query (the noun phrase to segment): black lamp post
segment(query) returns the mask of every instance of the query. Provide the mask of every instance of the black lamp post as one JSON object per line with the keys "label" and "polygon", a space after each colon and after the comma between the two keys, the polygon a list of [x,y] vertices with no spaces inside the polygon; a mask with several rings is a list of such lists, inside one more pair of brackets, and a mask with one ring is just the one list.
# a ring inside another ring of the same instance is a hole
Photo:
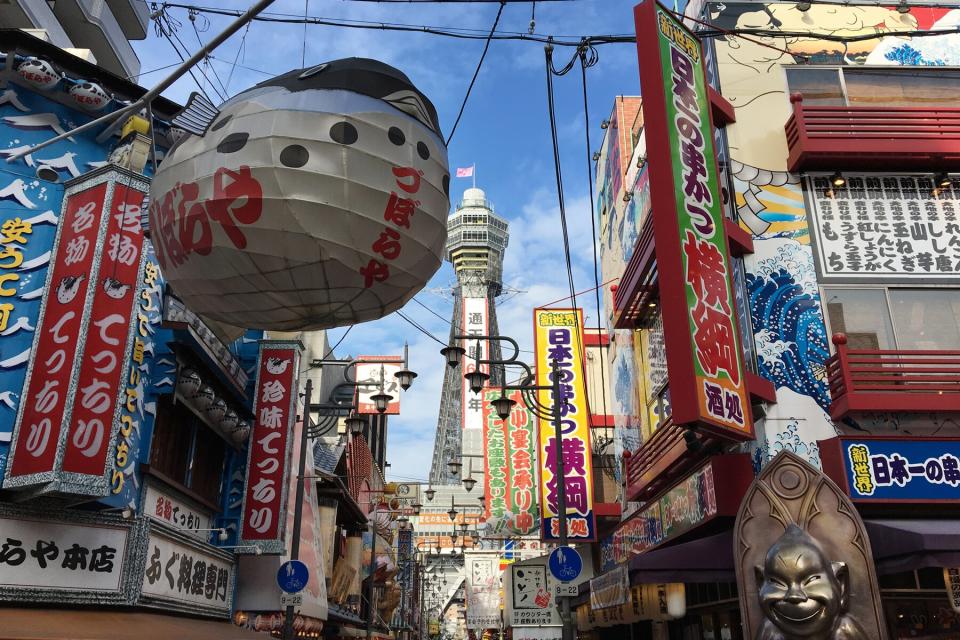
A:
{"label": "black lamp post", "polygon": [[[551,361],[550,385],[535,385],[536,378],[529,366],[518,359],[520,350],[517,342],[508,336],[485,336],[455,335],[452,340],[485,340],[489,342],[507,342],[513,349],[512,355],[505,359],[488,359],[476,358],[476,365],[486,364],[505,368],[509,366],[520,368],[525,374],[518,385],[501,384],[501,397],[491,402],[499,417],[506,420],[513,405],[504,402],[507,389],[520,391],[526,405],[538,418],[553,422],[556,451],[563,452],[561,421],[564,405],[561,396],[559,363],[555,360]],[[557,482],[557,504],[560,546],[568,546],[565,470],[562,453],[558,453],[555,474]],[[563,640],[573,640],[573,631],[569,599],[565,597],[561,599],[561,614],[563,626]],[[455,368],[461,363],[466,352],[463,348],[450,345],[441,350],[450,367]],[[474,394],[480,392],[489,376],[483,379],[476,375],[480,369],[464,374]],[[550,405],[543,405],[535,395],[540,391],[550,391],[553,399]],[[481,354],[481,350],[477,349],[476,353]]]}

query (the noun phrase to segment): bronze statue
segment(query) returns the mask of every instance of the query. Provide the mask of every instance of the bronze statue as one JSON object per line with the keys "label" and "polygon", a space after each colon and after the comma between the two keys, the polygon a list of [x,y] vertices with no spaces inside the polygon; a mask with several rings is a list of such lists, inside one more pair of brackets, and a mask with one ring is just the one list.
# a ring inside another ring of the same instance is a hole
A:
{"label": "bronze statue", "polygon": [[887,640],[888,636],[870,543],[862,520],[848,497],[824,474],[792,452],[781,452],[766,465],[743,497],[735,527],[735,554],[744,636],[752,640]]}
{"label": "bronze statue", "polygon": [[848,613],[848,576],[846,564],[842,562],[831,562],[816,541],[796,525],[791,523],[786,531],[768,550],[763,566],[755,567],[761,607],[765,615],[765,619],[756,636],[756,640],[869,640],[863,629]]}

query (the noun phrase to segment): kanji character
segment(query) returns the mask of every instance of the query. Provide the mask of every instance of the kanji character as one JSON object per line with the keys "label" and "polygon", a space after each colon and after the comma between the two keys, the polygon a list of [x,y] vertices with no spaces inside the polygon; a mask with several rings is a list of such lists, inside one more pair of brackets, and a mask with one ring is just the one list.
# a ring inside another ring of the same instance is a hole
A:
{"label": "kanji character", "polygon": [[201,595],[203,594],[206,578],[207,566],[206,562],[198,559],[194,562],[192,582],[191,586],[190,593],[194,595]]}
{"label": "kanji character", "polygon": [[402,247],[399,241],[401,235],[396,230],[389,228],[385,228],[381,233],[378,239],[375,240],[371,248],[376,253],[382,255],[385,259],[390,260],[396,259],[400,255]]}
{"label": "kanji character", "polygon": [[725,390],[726,418],[738,424],[744,424],[744,419],[741,402],[741,398],[738,394]]}
{"label": "kanji character", "polygon": [[390,274],[389,267],[383,263],[374,259],[370,259],[367,265],[359,269],[359,273],[364,277],[364,287],[369,288],[376,282],[384,282],[389,278]]}
{"label": "kanji character", "polygon": [[70,570],[87,569],[87,557],[89,553],[89,549],[78,544],[74,543],[71,547],[64,549],[63,559],[61,565],[62,567]]}
{"label": "kanji character", "polygon": [[228,587],[229,573],[226,568],[218,568],[217,573],[217,577],[216,596],[218,600],[226,601]]}
{"label": "kanji character", "polygon": [[[579,439],[568,438],[563,440],[562,444],[563,454],[563,467],[565,472],[575,472],[581,475],[586,475],[585,465],[586,457],[584,442]],[[549,469],[556,469],[557,464],[556,445],[556,438],[550,438],[546,445],[546,464]]]}
{"label": "kanji character", "polygon": [[[404,191],[410,194],[415,194],[419,190],[422,176],[422,172],[414,167],[393,167],[392,172],[395,177],[397,186]],[[409,185],[404,181],[409,180]]]}
{"label": "kanji character", "polygon": [[5,542],[0,547],[0,564],[7,564],[11,566],[18,566],[23,563],[26,557],[26,551],[23,549],[21,540],[11,538],[7,537]]}
{"label": "kanji character", "polygon": [[178,592],[184,592],[189,593],[192,580],[192,571],[193,561],[192,557],[185,554],[180,557],[179,573],[176,587]]}
{"label": "kanji character", "polygon": [[218,573],[217,569],[213,564],[207,567],[204,589],[204,597],[208,600],[213,599],[216,591],[216,586]]}
{"label": "kanji character", "polygon": [[586,478],[577,476],[568,476],[564,478],[564,482],[566,489],[566,506],[573,509],[579,513],[586,514],[589,510],[589,499],[590,501],[589,489]]}
{"label": "kanji character", "polygon": [[108,254],[111,259],[128,266],[132,265],[139,256],[139,249],[128,235],[123,235],[116,233],[110,236],[108,243]]}
{"label": "kanji character", "polygon": [[384,212],[384,219],[394,224],[399,227],[409,229],[410,227],[410,218],[415,214],[417,206],[421,203],[409,198],[404,198],[392,191]]}
{"label": "kanji character", "polygon": [[893,482],[903,487],[911,478],[910,472],[907,468],[907,460],[897,454],[893,454],[890,459],[890,475]]}
{"label": "kanji character", "polygon": [[274,403],[282,400],[286,392],[284,385],[278,380],[269,380],[263,386],[261,392],[261,402],[267,402]]}
{"label": "kanji character", "polygon": [[282,425],[282,421],[283,411],[281,407],[277,406],[270,406],[261,408],[259,419],[260,417],[260,422],[264,427],[272,429],[279,429]]}
{"label": "kanji character", "polygon": [[113,571],[114,567],[114,561],[116,553],[116,549],[102,544],[101,546],[92,550],[91,558],[89,564],[89,570],[95,572],[102,572],[109,573]]}
{"label": "kanji character", "polygon": [[709,242],[698,239],[692,231],[686,230],[686,240],[681,245],[687,261],[686,274],[686,282],[692,286],[698,299],[707,305],[730,313],[727,277],[726,268],[723,256],[717,247]]}
{"label": "kanji character", "polygon": [[149,565],[145,572],[145,576],[151,585],[155,584],[162,576],[162,568],[160,560],[160,551],[158,546],[154,546],[152,554],[149,560]]}
{"label": "kanji character", "polygon": [[[705,305],[700,300],[692,312],[695,326],[694,338],[697,348],[697,359],[706,374],[714,378],[720,370],[724,370],[735,385],[739,385],[740,377],[738,355],[735,348],[735,335],[731,315]],[[722,407],[717,415],[723,415]]]}
{"label": "kanji character", "polygon": [[141,220],[142,214],[140,205],[129,203],[120,203],[117,208],[117,212],[113,216],[116,221],[118,226],[123,230],[139,234],[141,230]]}
{"label": "kanji character", "polygon": [[59,555],[59,549],[54,539],[48,542],[38,538],[34,549],[30,551],[30,555],[36,558],[38,565],[42,568],[46,568],[48,560],[53,562]]}
{"label": "kanji character", "polygon": [[724,414],[723,390],[720,386],[704,381],[704,388],[707,404],[707,412],[721,418]]}
{"label": "kanji character", "polygon": [[77,210],[71,223],[71,228],[75,234],[79,234],[91,228],[94,223],[94,217],[93,213],[96,207],[96,203],[91,201],[85,204]]}
{"label": "kanji character", "polygon": [[19,243],[24,245],[27,241],[26,236],[32,234],[32,224],[29,222],[24,222],[18,216],[12,219],[6,221],[0,227],[0,244]]}
{"label": "kanji character", "polygon": [[941,459],[944,471],[944,482],[956,487],[960,482],[960,460],[954,456],[948,454],[941,457]]}
{"label": "kanji character", "polygon": [[76,236],[68,242],[65,249],[66,253],[63,264],[70,265],[81,262],[85,259],[90,247],[90,240],[83,236]]}

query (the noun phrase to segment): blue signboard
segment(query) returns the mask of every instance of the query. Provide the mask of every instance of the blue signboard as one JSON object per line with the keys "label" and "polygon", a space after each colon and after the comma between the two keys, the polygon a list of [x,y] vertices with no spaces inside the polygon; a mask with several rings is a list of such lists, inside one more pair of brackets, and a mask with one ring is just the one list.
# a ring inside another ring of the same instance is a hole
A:
{"label": "blue signboard", "polygon": [[843,465],[850,495],[852,499],[895,500],[960,500],[960,440],[909,440],[893,439],[875,440],[871,439],[855,440],[843,438],[842,451]]}
{"label": "blue signboard", "polygon": [[562,582],[569,582],[575,580],[580,574],[582,570],[582,559],[578,552],[573,548],[561,546],[553,550],[550,555],[548,564],[550,571],[554,578]]}
{"label": "blue signboard", "polygon": [[303,590],[307,585],[309,578],[309,570],[304,562],[297,560],[290,560],[283,563],[278,570],[277,575],[277,583],[281,590],[287,593],[297,593]]}

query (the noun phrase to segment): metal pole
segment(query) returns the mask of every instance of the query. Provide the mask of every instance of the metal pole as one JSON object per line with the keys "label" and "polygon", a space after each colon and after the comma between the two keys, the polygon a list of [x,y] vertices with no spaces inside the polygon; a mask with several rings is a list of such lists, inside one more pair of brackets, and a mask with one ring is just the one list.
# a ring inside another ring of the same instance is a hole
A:
{"label": "metal pole", "polygon": [[105,123],[120,119],[123,115],[139,109],[151,101],[171,85],[212,51],[249,22],[264,9],[274,2],[274,0],[260,0],[240,16],[223,31],[200,48],[195,54],[185,61],[167,77],[134,102],[116,111],[97,118],[92,121],[52,138],[42,142],[22,152],[10,155],[6,162],[12,162],[26,155],[65,139],[83,132]]}
{"label": "metal pole", "polygon": [[[308,378],[306,382],[304,396],[304,409],[300,445],[294,514],[290,559],[299,560],[299,554],[304,494],[304,487],[306,456],[309,443],[309,433],[311,419],[309,414],[313,384],[312,379]],[[294,605],[286,606],[282,640],[293,640]]]}
{"label": "metal pole", "polygon": [[[560,369],[558,360],[553,360],[551,364],[553,401],[552,406],[552,419],[554,424],[556,455],[557,500],[558,510],[560,546],[568,546],[567,531],[567,513],[565,489],[565,472],[563,456],[561,414],[561,404]],[[561,597],[562,640],[573,640],[570,611],[570,602],[568,597]]]}
{"label": "metal pole", "polygon": [[370,567],[369,582],[367,590],[367,600],[368,610],[367,621],[366,640],[371,640],[374,615],[373,603],[374,579],[376,568],[376,507],[375,507],[370,521],[372,537],[371,546],[371,562]]}

